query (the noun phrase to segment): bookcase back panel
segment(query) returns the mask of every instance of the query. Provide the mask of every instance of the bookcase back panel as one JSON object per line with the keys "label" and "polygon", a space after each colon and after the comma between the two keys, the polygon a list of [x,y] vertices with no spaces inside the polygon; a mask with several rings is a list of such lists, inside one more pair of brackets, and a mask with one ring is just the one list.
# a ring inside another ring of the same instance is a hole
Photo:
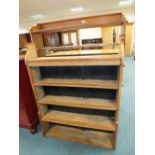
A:
{"label": "bookcase back panel", "polygon": [[[70,125],[66,125],[57,123],[49,123],[50,128],[51,127],[54,127],[58,125],[64,127],[71,127],[76,129],[80,129],[84,131],[99,131],[103,132],[103,130],[95,129],[84,127],[79,127]],[[106,133],[110,133],[113,134],[113,131],[106,131]]]}
{"label": "bookcase back panel", "polygon": [[61,66],[59,67],[40,67],[41,75],[41,77],[42,79],[47,78],[53,78],[70,79],[92,79],[109,80],[117,80],[117,76],[118,68],[117,66],[82,66],[68,67]]}
{"label": "bookcase back panel", "polygon": [[92,109],[78,108],[64,107],[60,106],[48,105],[48,110],[54,110],[73,113],[83,114],[88,115],[86,114],[90,115],[94,116],[92,115],[97,115],[104,116],[113,117],[115,116],[115,112],[114,111],[100,110]]}
{"label": "bookcase back panel", "polygon": [[111,99],[115,100],[116,96],[116,90],[104,89],[87,88],[81,88],[65,87],[54,87],[47,86],[43,87],[43,88],[46,96],[47,95],[51,95],[68,96],[78,97],[89,98],[98,98]]}

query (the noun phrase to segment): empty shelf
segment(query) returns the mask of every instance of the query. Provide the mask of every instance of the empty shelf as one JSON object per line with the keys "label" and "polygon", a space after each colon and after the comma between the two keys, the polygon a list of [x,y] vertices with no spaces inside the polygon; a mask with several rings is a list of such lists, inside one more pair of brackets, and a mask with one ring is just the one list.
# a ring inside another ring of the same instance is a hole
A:
{"label": "empty shelf", "polygon": [[93,80],[83,79],[58,79],[46,78],[48,79],[43,79],[35,83],[36,86],[62,86],[75,87],[92,88],[100,88],[113,89],[117,89],[118,87],[117,82],[113,80],[97,80],[91,79]]}
{"label": "empty shelf", "polygon": [[111,110],[116,110],[116,104],[114,100],[106,99],[87,98],[77,97],[63,96],[59,96],[49,95],[47,96],[46,96],[40,100],[39,101],[40,104],[56,105],[60,106],[73,107],[85,108],[94,109]]}
{"label": "empty shelf", "polygon": [[95,115],[85,114],[81,114],[69,112],[59,111],[55,110],[51,110],[44,115],[41,120],[44,121],[49,122],[62,124],[67,125],[77,126],[81,127],[85,127],[95,129],[111,131],[115,131],[115,124],[113,118],[104,116]]}
{"label": "empty shelf", "polygon": [[84,144],[93,145],[99,147],[107,148],[109,149],[113,149],[113,134],[111,133],[104,132],[98,131],[94,131],[78,129],[73,127],[67,127],[59,125],[54,125],[56,126],[51,127],[48,131],[45,136],[47,137],[54,138],[62,139],[63,140],[75,142]]}

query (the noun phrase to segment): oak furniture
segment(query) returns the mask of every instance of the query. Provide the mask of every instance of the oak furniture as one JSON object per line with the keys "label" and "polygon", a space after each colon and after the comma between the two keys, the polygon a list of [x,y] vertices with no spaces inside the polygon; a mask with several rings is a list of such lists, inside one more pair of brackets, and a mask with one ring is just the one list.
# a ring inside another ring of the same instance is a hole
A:
{"label": "oak furniture", "polygon": [[[49,48],[42,48],[41,55],[38,48],[36,48],[35,44],[30,44],[27,46],[28,50],[25,60],[37,104],[41,127],[43,136],[61,139],[63,140],[92,145],[110,149],[115,149],[116,147],[118,128],[121,92],[123,68],[124,64],[124,42],[125,26],[126,20],[122,14],[115,14],[111,15],[107,15],[93,18],[81,18],[74,21],[70,20],[46,24],[45,24],[43,30],[34,29],[33,34],[43,33],[50,30],[55,31],[55,30],[62,31],[68,29],[73,29],[81,27],[100,25],[104,26],[111,25],[121,25],[121,30],[120,41],[115,50],[114,45],[116,44],[108,45],[101,45],[107,48],[86,50],[80,48],[71,50],[53,52],[50,53],[46,52]],[[86,21],[81,24],[81,20],[85,20]]]}
{"label": "oak furniture", "polygon": [[[35,44],[37,48],[48,47],[55,47],[67,45],[72,48],[72,46],[81,45],[80,42],[80,30],[82,30],[88,28],[98,28],[103,29],[111,26],[111,30],[113,25],[114,26],[118,26],[123,25],[128,23],[125,17],[122,13],[113,13],[115,14],[102,15],[86,17],[72,19],[59,21],[44,23],[39,23],[34,26],[31,27],[30,33],[32,42],[35,43]],[[101,34],[101,37],[96,39],[90,38],[94,43],[96,42],[105,44],[104,43],[104,37],[103,39]],[[111,38],[111,42],[107,42],[110,43],[108,44],[113,43]],[[87,40],[83,40],[84,44]],[[74,37],[73,36],[72,38],[73,34],[75,34]],[[91,42],[91,40],[88,41]],[[125,31],[124,34],[125,36]],[[112,37],[112,32],[111,35]]]}
{"label": "oak furniture", "polygon": [[20,49],[26,48],[26,44],[31,42],[31,40],[30,33],[26,33],[22,34],[19,34],[19,50],[22,50]]}

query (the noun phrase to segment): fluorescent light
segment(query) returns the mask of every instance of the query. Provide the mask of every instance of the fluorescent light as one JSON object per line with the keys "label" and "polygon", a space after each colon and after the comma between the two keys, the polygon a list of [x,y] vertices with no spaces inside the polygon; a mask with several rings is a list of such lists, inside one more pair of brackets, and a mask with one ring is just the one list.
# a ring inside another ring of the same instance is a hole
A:
{"label": "fluorescent light", "polygon": [[44,16],[40,14],[35,15],[31,16],[31,18],[37,19],[41,19],[45,17]]}
{"label": "fluorescent light", "polygon": [[127,5],[131,5],[133,1],[134,0],[122,0],[119,2],[119,6]]}
{"label": "fluorescent light", "polygon": [[80,7],[71,8],[70,10],[73,12],[79,12],[83,10],[83,9],[80,5]]}

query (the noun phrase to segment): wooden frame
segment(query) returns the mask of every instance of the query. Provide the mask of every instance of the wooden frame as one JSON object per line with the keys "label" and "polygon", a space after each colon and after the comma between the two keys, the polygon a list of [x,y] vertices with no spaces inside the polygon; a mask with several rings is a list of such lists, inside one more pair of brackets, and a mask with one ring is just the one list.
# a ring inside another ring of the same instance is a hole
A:
{"label": "wooden frame", "polygon": [[[47,137],[52,137],[56,138],[80,143],[93,145],[99,147],[111,149],[115,149],[116,147],[118,127],[120,106],[120,102],[122,82],[122,78],[124,62],[124,35],[125,29],[124,20],[124,16],[120,16],[120,14],[116,14],[112,19],[112,15],[106,16],[101,18],[108,20],[101,22],[106,25],[110,23],[115,24],[122,24],[121,28],[121,32],[119,48],[119,52],[114,54],[110,53],[102,53],[98,55],[78,55],[74,56],[44,57],[39,57],[37,50],[34,44],[28,44],[28,50],[25,61],[27,67],[31,82],[38,108],[38,112],[40,120],[43,135]],[[116,81],[106,80],[92,80],[84,79],[86,80],[72,79],[61,79],[57,78],[53,79],[42,79],[41,74],[42,74],[38,67],[58,67],[61,66],[66,66],[70,67],[75,66],[93,66],[116,67],[118,68]],[[107,90],[112,90],[116,91],[116,96],[115,100],[109,99],[104,99],[88,98],[84,99],[79,97],[47,95],[43,87],[55,87],[80,88],[88,88],[100,90],[104,89]],[[87,109],[94,110],[100,110],[107,111],[114,112],[114,119],[109,116],[103,116],[87,115],[79,113],[78,115],[73,112],[64,112],[57,110],[49,110],[49,105],[61,107],[72,108],[70,107],[79,108],[84,108],[87,112]],[[52,23],[45,25],[45,27],[52,24]],[[89,51],[90,53],[94,50]],[[98,17],[99,19],[102,17]]]}
{"label": "wooden frame", "polygon": [[128,23],[125,17],[122,13],[115,13],[113,14],[103,15],[87,17],[72,19],[59,21],[46,23],[38,24],[37,25],[32,27],[31,30],[31,32],[32,34],[37,33],[43,33],[49,31],[55,32],[60,31],[60,32],[67,31],[71,31],[71,30],[75,31],[77,29],[84,28],[88,28],[102,26],[107,26],[125,25],[123,24]]}
{"label": "wooden frame", "polygon": [[[87,17],[72,19],[59,21],[46,23],[42,23],[38,24],[35,26],[31,27],[30,34],[31,32],[32,40],[35,44],[36,42],[37,47],[43,47],[43,39],[39,38],[39,34],[45,34],[48,32],[52,33],[53,32],[67,32],[76,31],[77,33],[77,38],[78,44],[76,45],[79,45],[79,33],[78,35],[79,29],[85,28],[102,27],[111,26],[126,25],[128,22],[125,17],[122,13],[116,13],[114,14],[103,15]],[[126,31],[122,32],[125,36],[125,32]],[[39,44],[40,41],[40,46]]]}

